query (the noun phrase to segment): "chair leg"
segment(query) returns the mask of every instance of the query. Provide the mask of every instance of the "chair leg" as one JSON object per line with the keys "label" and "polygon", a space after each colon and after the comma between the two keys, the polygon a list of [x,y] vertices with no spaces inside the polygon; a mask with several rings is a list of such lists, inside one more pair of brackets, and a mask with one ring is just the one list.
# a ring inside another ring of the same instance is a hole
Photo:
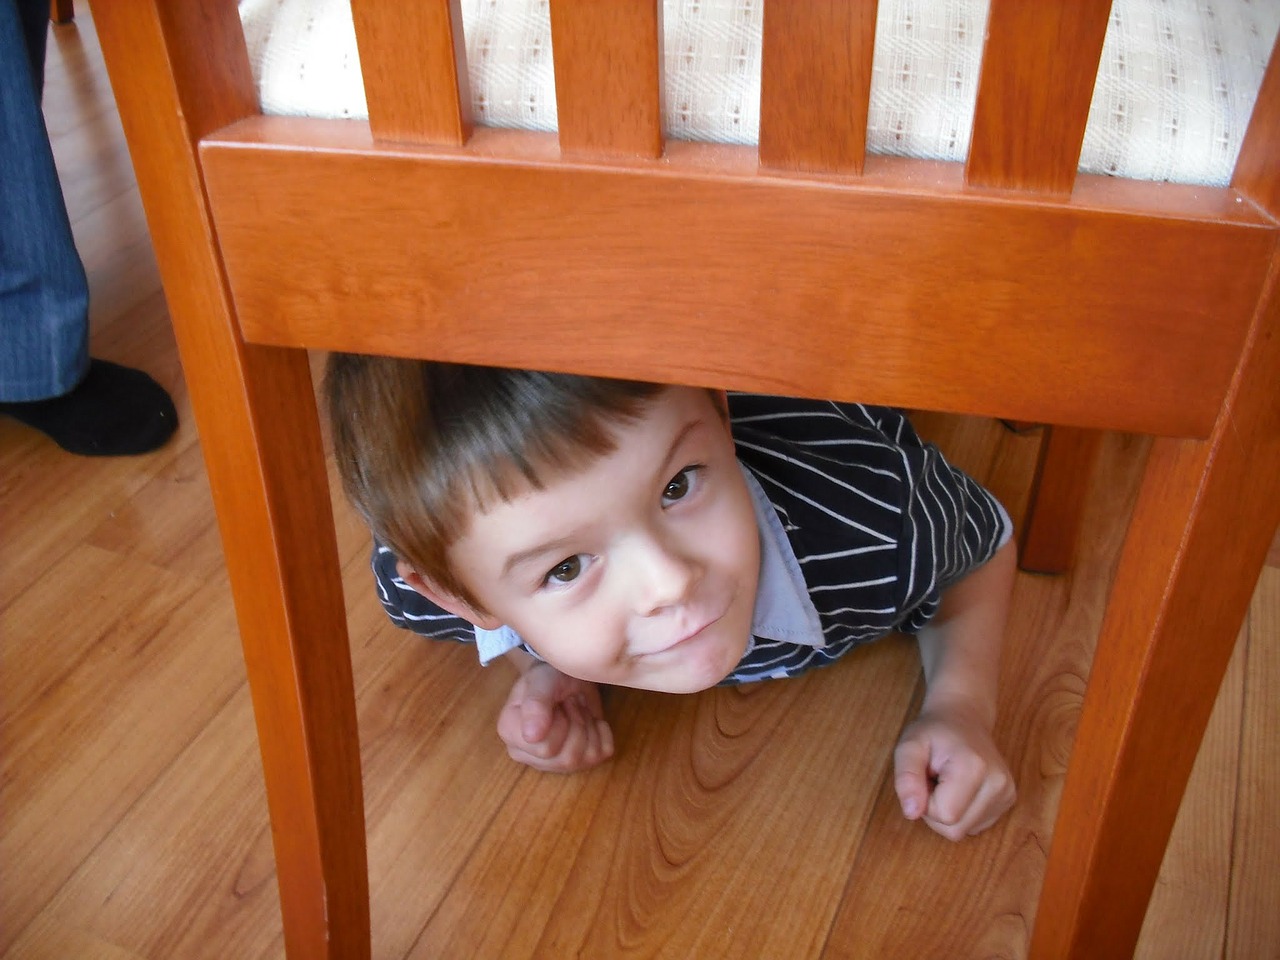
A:
{"label": "chair leg", "polygon": [[[207,206],[196,145],[203,134],[256,112],[256,95],[235,3],[172,3],[167,0],[113,0],[94,6],[95,25],[130,147],[203,449],[239,623],[258,729],[273,835],[286,950],[290,958],[361,960],[370,956],[368,882],[355,703],[346,622],[323,450],[306,352],[246,344],[241,336]],[[211,56],[218,60],[217,71],[197,68]]]}
{"label": "chair leg", "polygon": [[1132,955],[1193,762],[1280,514],[1275,478],[1280,477],[1280,405],[1275,398],[1275,384],[1280,382],[1280,298],[1275,287],[1280,268],[1273,265],[1271,285],[1224,409],[1208,441],[1160,439],[1153,446],[1105,616],[1062,797],[1030,950],[1032,960],[1102,960]]}
{"label": "chair leg", "polygon": [[58,24],[63,24],[68,23],[74,20],[75,13],[73,0],[51,0],[50,18],[53,23]]}
{"label": "chair leg", "polygon": [[[223,376],[218,413],[202,410],[201,431],[238,399],[254,427],[243,436],[204,445],[237,611],[266,779],[287,956],[339,960],[367,958],[370,952],[369,901],[359,743],[345,608],[324,456],[306,352],[243,346],[241,398]],[[224,489],[227,476],[234,476],[233,490]]]}
{"label": "chair leg", "polygon": [[179,343],[197,417],[240,628],[268,796],[287,956],[344,960],[369,957],[369,903],[359,746],[345,609],[323,450],[306,352],[239,345],[239,366],[215,370],[213,358],[192,359],[185,332],[179,327]]}
{"label": "chair leg", "polygon": [[1064,573],[1073,563],[1085,504],[1101,444],[1102,432],[1075,428],[1046,426],[1019,543],[1019,565],[1023,570],[1040,573]]}

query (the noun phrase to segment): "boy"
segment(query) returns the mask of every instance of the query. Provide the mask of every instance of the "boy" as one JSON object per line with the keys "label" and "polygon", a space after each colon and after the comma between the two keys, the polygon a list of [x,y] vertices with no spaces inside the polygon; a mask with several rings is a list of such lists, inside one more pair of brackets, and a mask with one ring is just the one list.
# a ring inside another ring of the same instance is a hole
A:
{"label": "boy", "polygon": [[345,490],[376,536],[374,567],[382,602],[394,621],[426,636],[475,642],[483,663],[505,654],[519,672],[497,726],[512,758],[544,771],[580,771],[607,760],[615,749],[597,684],[614,684],[675,693],[796,674],[837,659],[857,645],[898,630],[917,635],[928,688],[920,717],[906,728],[895,751],[895,787],[904,813],[954,841],[984,830],[1013,805],[1012,775],[992,741],[999,653],[1014,569],[1009,518],[992,496],[920,441],[906,419],[894,410],[593,378],[334,354],[325,380],[335,451]]}

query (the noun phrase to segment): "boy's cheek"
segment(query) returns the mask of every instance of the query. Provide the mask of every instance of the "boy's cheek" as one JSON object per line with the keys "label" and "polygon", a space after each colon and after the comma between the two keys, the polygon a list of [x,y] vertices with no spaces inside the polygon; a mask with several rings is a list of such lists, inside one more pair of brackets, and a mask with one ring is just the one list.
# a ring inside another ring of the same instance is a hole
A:
{"label": "boy's cheek", "polygon": [[610,660],[598,640],[593,641],[590,635],[563,623],[550,622],[531,625],[525,630],[514,624],[513,628],[540,657],[560,672],[583,681],[602,683],[612,682],[608,669]]}

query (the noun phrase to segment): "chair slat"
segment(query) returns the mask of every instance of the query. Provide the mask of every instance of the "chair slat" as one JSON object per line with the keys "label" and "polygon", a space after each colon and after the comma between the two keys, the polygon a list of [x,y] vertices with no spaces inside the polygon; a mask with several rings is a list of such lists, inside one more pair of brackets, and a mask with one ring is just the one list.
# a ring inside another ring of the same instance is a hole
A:
{"label": "chair slat", "polygon": [[594,0],[552,0],[550,7],[560,145],[563,152],[576,155],[658,157],[663,151],[661,112],[661,37],[660,0],[612,0],[607,4]]}
{"label": "chair slat", "polygon": [[760,162],[767,167],[815,172],[861,173],[864,161],[877,3],[873,0],[790,0],[784,3],[769,3],[764,6],[759,150]]}
{"label": "chair slat", "polygon": [[1280,36],[1278,36],[1256,101],[1250,122],[1235,169],[1232,185],[1258,203],[1276,217],[1280,217]]}
{"label": "chair slat", "polygon": [[1073,0],[1053,3],[1045,0],[991,0],[966,178],[973,185],[1068,194],[1074,183],[1112,0]]}
{"label": "chair slat", "polygon": [[471,132],[470,98],[460,0],[419,0],[405,4],[392,4],[377,0],[351,0],[372,133],[376,139],[445,145],[465,143]]}

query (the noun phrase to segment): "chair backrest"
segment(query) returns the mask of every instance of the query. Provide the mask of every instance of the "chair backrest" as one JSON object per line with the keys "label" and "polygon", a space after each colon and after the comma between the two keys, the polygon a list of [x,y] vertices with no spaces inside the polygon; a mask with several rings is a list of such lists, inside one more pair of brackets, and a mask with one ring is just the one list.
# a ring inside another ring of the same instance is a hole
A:
{"label": "chair backrest", "polygon": [[[458,4],[432,0],[405,10],[358,0],[354,8],[370,109],[369,125],[256,117],[218,133],[203,145],[204,170],[222,249],[245,336],[265,343],[415,354],[828,396],[1161,434],[1204,436],[1217,413],[1266,272],[1271,245],[1270,222],[1234,190],[1078,177],[1075,172],[1109,6],[1102,0],[1081,4],[992,3],[969,162],[966,166],[864,156],[874,2],[769,4],[765,12],[760,149],[661,140],[658,3],[642,0],[607,5],[559,0],[551,6],[561,130],[555,135],[469,126]],[[380,310],[376,330],[363,323],[371,290]],[[291,252],[284,263],[261,257],[263,245]],[[360,284],[314,284],[315,277],[360,277]],[[515,317],[539,336],[508,337]],[[378,244],[392,222],[399,236],[392,250]],[[1246,165],[1266,150],[1255,144],[1243,156]]]}

